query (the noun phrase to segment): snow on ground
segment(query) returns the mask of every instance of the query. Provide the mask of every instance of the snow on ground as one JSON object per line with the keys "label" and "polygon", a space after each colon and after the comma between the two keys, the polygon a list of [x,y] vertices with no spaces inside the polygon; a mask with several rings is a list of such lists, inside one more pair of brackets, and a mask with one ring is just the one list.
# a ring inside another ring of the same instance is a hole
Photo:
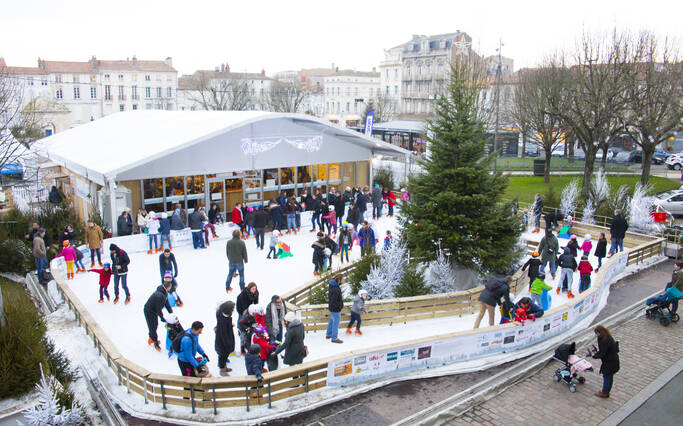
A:
{"label": "snow on ground", "polygon": [[[169,362],[165,348],[165,324],[160,323],[157,331],[163,347],[160,354],[147,345],[148,333],[143,311],[143,307],[148,298],[161,283],[158,260],[159,254],[129,253],[130,261],[128,277],[128,285],[132,299],[129,305],[123,305],[124,293],[120,290],[121,301],[113,305],[114,291],[113,277],[108,289],[111,297],[111,302],[98,303],[99,295],[98,275],[94,273],[79,273],[68,284],[115,345],[122,355],[152,372],[171,374],[178,374],[179,370],[175,358]],[[178,247],[173,249],[178,265],[178,293],[185,305],[174,309],[184,327],[188,329],[193,321],[202,321],[205,327],[199,341],[211,360],[210,366],[212,375],[218,376],[217,357],[214,347],[215,310],[217,306],[227,300],[235,301],[239,293],[239,277],[234,277],[231,286],[234,290],[229,294],[225,294],[225,285],[228,269],[228,264],[225,250],[228,235],[221,235],[220,239],[212,240],[209,249],[195,250],[190,246]],[[257,250],[253,236],[246,240],[249,261],[245,266],[245,283],[254,282],[258,284],[260,304],[265,307],[273,295],[279,295],[298,287],[313,279],[312,244],[317,237],[307,228],[303,228],[297,235],[283,235],[281,241],[290,245],[293,257],[274,260],[266,258],[270,234],[265,235],[265,251]],[[312,353],[310,359],[319,358],[361,347],[378,344],[375,340],[365,337],[354,346],[350,343],[341,345],[324,342],[325,349],[316,348],[317,337],[322,336],[321,343],[325,340],[323,336],[308,333],[306,342]],[[397,219],[384,217],[372,223],[380,250],[387,230],[395,234]],[[233,375],[245,375],[243,359],[230,357]],[[360,247],[354,246],[350,254],[351,261],[360,257]],[[396,335],[384,342],[403,340],[407,337]],[[340,267],[340,261],[338,256],[333,256],[333,267]],[[239,352],[239,341],[235,327],[235,335]],[[103,251],[108,257],[108,244]],[[121,249],[126,250],[125,244],[118,244]],[[238,317],[233,314],[233,323]]]}
{"label": "snow on ground", "polygon": [[[157,329],[162,345],[161,354],[147,345],[147,328],[143,313],[144,303],[160,283],[158,254],[130,253],[128,283],[132,298],[130,305],[123,305],[123,292],[119,303],[98,303],[98,274],[79,274],[68,283],[123,356],[153,372],[177,375],[178,367],[175,358],[168,360],[165,348],[165,329],[162,322]],[[200,343],[211,359],[211,375],[218,376],[217,357],[214,348],[215,308],[227,299],[235,301],[239,291],[239,277],[233,278],[231,294],[225,294],[225,283],[228,267],[225,251],[226,236],[222,235],[220,239],[214,240],[207,250],[195,250],[191,247],[179,247],[173,250],[179,266],[178,293],[184,302],[184,307],[174,308],[184,328],[188,328],[193,321],[202,321],[205,326]],[[269,234],[265,238],[266,250],[257,250],[253,236],[246,241],[249,257],[245,270],[246,283],[253,281],[259,285],[260,301],[264,308],[274,294],[282,294],[313,279],[312,251],[310,247],[315,239],[314,234],[304,227],[298,235],[284,235],[281,240],[290,245],[293,257],[274,260],[267,259]],[[475,314],[461,317],[426,320],[392,325],[363,327],[364,336],[347,336],[340,331],[344,344],[333,344],[325,339],[324,331],[306,333],[306,342],[311,354],[307,360],[314,360],[349,351],[461,330],[469,329],[474,321]],[[381,248],[386,230],[390,229],[395,236],[396,218],[385,217],[372,223]],[[231,358],[232,375],[245,375],[244,360],[239,355]],[[568,300],[565,295],[552,293],[553,306],[564,303]],[[547,274],[547,282],[555,288],[558,284],[560,275],[558,270],[555,281]],[[526,233],[524,237],[530,240],[540,240],[541,234]],[[350,255],[353,260],[360,256],[359,247],[354,247]],[[574,274],[574,286],[578,288],[579,272]],[[335,267],[340,266],[339,257],[335,256],[333,260]],[[598,260],[591,255],[590,260],[595,268]],[[113,301],[113,279],[109,291]],[[567,240],[559,239],[560,246],[566,245]],[[487,325],[487,318],[483,318],[482,326]],[[239,342],[235,328],[238,351]],[[520,296],[528,294],[525,290]]]}

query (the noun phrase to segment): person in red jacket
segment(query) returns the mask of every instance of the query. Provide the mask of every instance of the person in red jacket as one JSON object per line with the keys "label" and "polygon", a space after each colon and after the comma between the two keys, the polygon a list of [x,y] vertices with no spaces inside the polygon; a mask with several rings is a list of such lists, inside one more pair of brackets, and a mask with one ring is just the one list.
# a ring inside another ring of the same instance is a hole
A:
{"label": "person in red jacket", "polygon": [[[583,255],[580,262],[579,261],[578,270],[580,274],[580,283],[579,294],[589,289],[591,284],[591,273],[594,269],[588,260],[588,255]],[[569,297],[573,297],[570,292]]]}
{"label": "person in red jacket", "polygon": [[99,289],[100,297],[97,303],[103,303],[105,295],[108,301],[111,300],[107,289],[112,275],[112,271],[110,267],[110,263],[104,263],[103,268],[99,269],[90,269],[89,272],[94,272],[99,274]]}
{"label": "person in red jacket", "polygon": [[233,224],[240,227],[241,230],[242,226],[243,218],[241,207],[241,203],[236,203],[234,208],[231,213],[231,220]]}
{"label": "person in red jacket", "polygon": [[264,326],[258,325],[254,327],[253,343],[258,345],[260,348],[260,358],[262,361],[262,363],[268,361],[268,370],[263,369],[263,372],[274,371],[277,367],[277,357],[272,361],[270,356],[277,347],[276,345],[271,345],[268,338],[267,330]]}
{"label": "person in red jacket", "polygon": [[388,216],[391,217],[393,216],[393,210],[396,203],[396,197],[394,193],[389,189],[385,187],[384,189],[383,196],[383,200],[388,203]]}

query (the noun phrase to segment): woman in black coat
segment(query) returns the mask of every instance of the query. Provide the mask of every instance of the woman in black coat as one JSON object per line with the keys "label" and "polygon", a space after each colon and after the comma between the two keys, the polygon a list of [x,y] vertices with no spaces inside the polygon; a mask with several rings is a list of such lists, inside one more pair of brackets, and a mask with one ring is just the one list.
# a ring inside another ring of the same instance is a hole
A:
{"label": "woman in black coat", "polygon": [[64,241],[69,241],[75,245],[76,245],[75,240],[75,232],[70,224],[68,224],[60,236],[60,247],[62,246]]}
{"label": "woman in black coat", "polygon": [[218,364],[221,376],[228,376],[231,369],[225,366],[229,355],[235,351],[235,342],[232,319],[232,315],[235,305],[233,301],[227,301],[220,305],[216,312],[216,318],[217,324],[215,328],[215,349],[218,355]]}
{"label": "woman in black coat", "polygon": [[603,384],[602,391],[596,393],[595,395],[602,398],[608,398],[613,384],[613,375],[619,371],[620,365],[618,353],[619,351],[618,345],[611,335],[608,329],[601,325],[597,325],[594,330],[597,337],[598,345],[598,350],[593,345],[593,357],[602,361],[599,373],[603,375]]}
{"label": "woman in black coat", "polygon": [[495,306],[498,304],[506,303],[510,304],[509,293],[509,284],[512,279],[509,275],[505,279],[499,278],[492,278],[487,281],[478,299],[480,303],[480,310],[477,319],[475,320],[474,329],[478,328],[485,313],[488,312],[489,320],[489,327],[494,325]]}
{"label": "woman in black coat", "polygon": [[236,307],[238,315],[238,323],[241,317],[249,306],[253,304],[258,304],[259,300],[259,294],[257,284],[251,281],[245,288],[238,296],[236,300]]}

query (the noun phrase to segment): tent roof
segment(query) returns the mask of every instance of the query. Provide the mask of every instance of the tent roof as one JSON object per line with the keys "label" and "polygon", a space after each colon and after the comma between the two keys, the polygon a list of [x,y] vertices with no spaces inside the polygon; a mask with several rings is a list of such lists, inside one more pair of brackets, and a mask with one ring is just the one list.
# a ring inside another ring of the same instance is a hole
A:
{"label": "tent roof", "polygon": [[[147,110],[116,113],[37,141],[32,148],[39,154],[94,182],[104,185],[106,179],[125,180],[169,176],[218,173],[275,167],[350,161],[369,158],[374,154],[401,156],[410,154],[406,150],[314,117],[300,114],[245,111],[171,111]],[[243,153],[240,140],[247,138],[310,137],[322,137],[322,146],[319,152],[308,152],[285,144],[269,151],[251,156]]]}

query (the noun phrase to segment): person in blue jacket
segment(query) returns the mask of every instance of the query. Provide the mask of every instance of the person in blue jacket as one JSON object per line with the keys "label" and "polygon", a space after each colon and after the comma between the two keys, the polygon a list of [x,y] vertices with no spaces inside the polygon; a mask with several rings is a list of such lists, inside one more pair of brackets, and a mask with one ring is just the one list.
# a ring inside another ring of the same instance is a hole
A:
{"label": "person in blue jacket", "polygon": [[170,222],[168,218],[168,214],[164,212],[161,216],[159,231],[161,238],[160,245],[160,249],[164,250],[164,240],[167,240],[168,244],[168,250],[172,249],[172,246],[170,237],[170,233],[171,229]]}
{"label": "person in blue jacket", "polygon": [[[180,351],[178,354],[178,363],[182,376],[197,377],[197,368],[210,361],[205,352],[199,344],[198,339],[199,335],[203,332],[203,323],[199,321],[196,321],[192,323],[191,329],[185,332],[180,342]],[[198,361],[196,357],[197,352],[202,355],[202,360]]]}
{"label": "person in blue jacket", "polygon": [[363,257],[369,254],[374,253],[376,241],[374,232],[367,221],[363,221],[363,225],[361,229],[358,234],[359,242],[361,249],[361,256]]}
{"label": "person in blue jacket", "polygon": [[263,380],[262,374],[263,370],[263,361],[260,357],[260,346],[256,344],[251,344],[253,345],[249,346],[248,352],[245,356],[245,366],[247,375],[255,375],[258,382]]}

